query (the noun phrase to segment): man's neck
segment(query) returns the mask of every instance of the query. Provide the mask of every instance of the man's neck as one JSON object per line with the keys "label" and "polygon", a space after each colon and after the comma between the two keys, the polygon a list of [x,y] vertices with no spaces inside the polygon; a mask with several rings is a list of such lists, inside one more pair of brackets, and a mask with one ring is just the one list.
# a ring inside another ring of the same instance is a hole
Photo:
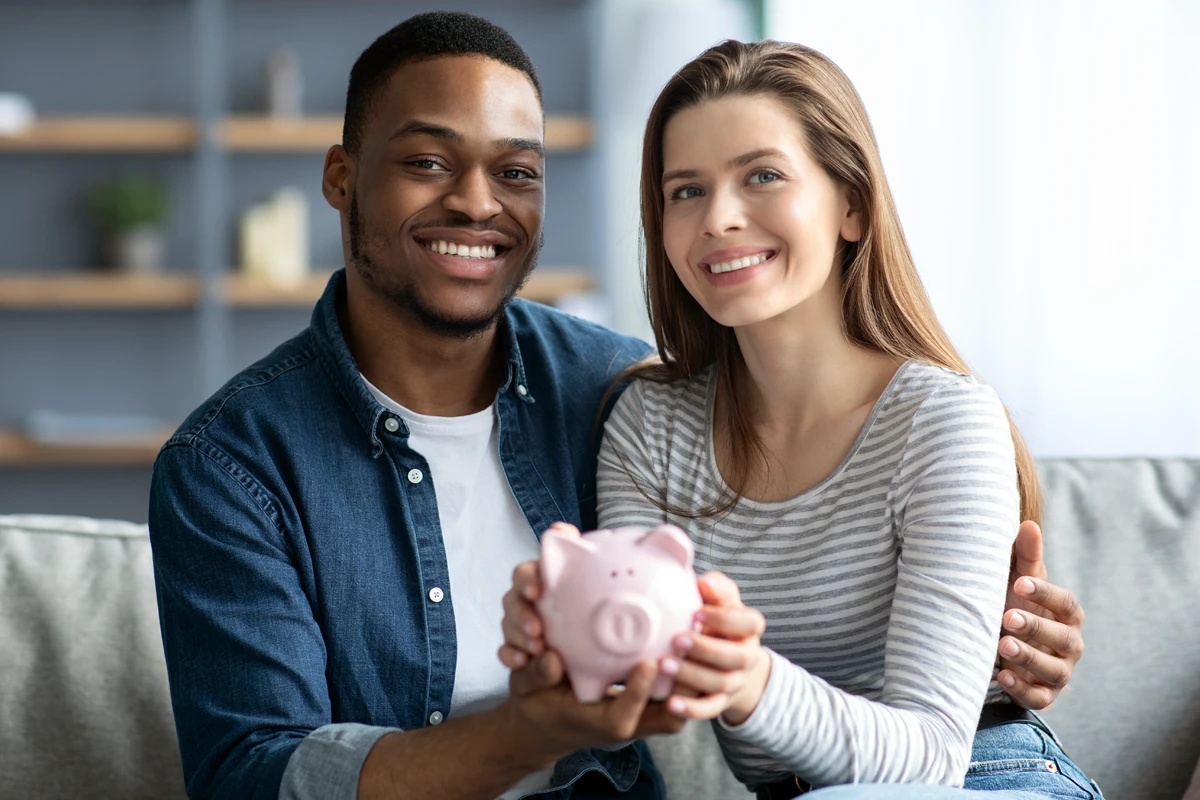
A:
{"label": "man's neck", "polygon": [[461,416],[483,410],[492,404],[503,376],[503,363],[496,350],[500,346],[496,325],[467,340],[436,334],[406,313],[361,285],[347,285],[346,309],[339,309],[340,322],[347,344],[363,376],[392,400],[416,413],[433,416]]}

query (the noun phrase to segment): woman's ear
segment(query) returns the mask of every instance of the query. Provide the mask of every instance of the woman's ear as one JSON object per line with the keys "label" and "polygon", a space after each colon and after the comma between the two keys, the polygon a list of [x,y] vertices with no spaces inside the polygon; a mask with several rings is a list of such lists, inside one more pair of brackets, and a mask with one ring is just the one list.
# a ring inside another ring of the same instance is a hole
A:
{"label": "woman's ear", "polygon": [[839,232],[841,239],[847,242],[857,242],[863,237],[863,230],[864,218],[862,197],[859,191],[852,187],[846,186],[842,188],[846,202],[846,209]]}

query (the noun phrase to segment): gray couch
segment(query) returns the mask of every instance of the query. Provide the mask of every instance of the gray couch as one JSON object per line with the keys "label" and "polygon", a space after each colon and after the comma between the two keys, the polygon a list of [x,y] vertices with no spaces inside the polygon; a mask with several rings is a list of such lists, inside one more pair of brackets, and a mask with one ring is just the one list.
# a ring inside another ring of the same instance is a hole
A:
{"label": "gray couch", "polygon": [[[156,618],[149,548],[144,526],[62,517],[0,517],[0,796],[51,798],[168,798],[184,796]],[[1047,558],[1053,578],[1076,589],[1087,611],[1087,652],[1069,691],[1047,715],[1075,760],[1102,786],[1109,800],[1181,800],[1200,751],[1200,460],[1052,460],[1041,463],[1047,494]],[[680,737],[652,742],[675,798],[746,797],[725,769],[707,727],[696,724]]]}

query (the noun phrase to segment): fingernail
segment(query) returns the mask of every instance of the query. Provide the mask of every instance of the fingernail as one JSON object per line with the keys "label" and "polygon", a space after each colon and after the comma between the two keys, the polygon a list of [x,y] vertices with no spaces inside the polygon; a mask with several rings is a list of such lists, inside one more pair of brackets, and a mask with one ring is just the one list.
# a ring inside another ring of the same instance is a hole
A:
{"label": "fingernail", "polygon": [[1017,630],[1024,628],[1027,623],[1027,621],[1023,614],[1019,612],[1014,612],[1011,616],[1009,625],[1008,626],[1010,629]]}
{"label": "fingernail", "polygon": [[707,619],[706,613],[702,610],[697,610],[694,615],[694,620],[701,623],[705,622]]}
{"label": "fingernail", "polygon": [[670,658],[666,658],[661,663],[661,672],[667,675],[677,675],[680,669],[680,664],[677,660]]}
{"label": "fingernail", "polygon": [[690,636],[682,635],[676,638],[675,643],[678,648],[685,651],[691,649],[695,643]]}
{"label": "fingernail", "polygon": [[522,594],[526,599],[532,601],[536,599],[536,593],[535,588],[531,585],[524,587]]}
{"label": "fingernail", "polygon": [[667,704],[667,708],[673,713],[680,715],[685,714],[686,707],[684,701],[678,698],[671,698]]}
{"label": "fingernail", "polygon": [[1011,688],[1015,685],[1015,681],[1012,675],[1006,672],[1002,672],[998,679],[1001,684],[1006,687]]}
{"label": "fingernail", "polygon": [[533,620],[529,620],[524,624],[522,628],[525,633],[532,636],[536,633],[536,624]]}
{"label": "fingernail", "polygon": [[518,652],[513,655],[513,661],[517,667],[523,667],[527,663],[527,659],[526,655],[522,652]]}
{"label": "fingernail", "polygon": [[1031,594],[1035,591],[1036,587],[1035,583],[1030,578],[1022,577],[1017,581],[1015,589],[1022,594]]}
{"label": "fingernail", "polygon": [[1001,647],[1001,652],[1008,657],[1015,657],[1019,652],[1019,648],[1014,640],[1009,639],[1004,642]]}

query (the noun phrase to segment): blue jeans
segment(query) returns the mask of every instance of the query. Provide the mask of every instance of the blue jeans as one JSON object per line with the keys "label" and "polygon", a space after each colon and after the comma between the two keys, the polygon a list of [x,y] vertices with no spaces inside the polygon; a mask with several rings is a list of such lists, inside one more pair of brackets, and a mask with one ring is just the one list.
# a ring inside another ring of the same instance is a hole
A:
{"label": "blue jeans", "polygon": [[[1104,800],[1100,790],[1065,754],[1050,729],[1030,722],[1013,722],[977,732],[970,766],[962,789],[906,784],[864,784],[829,787],[804,796],[806,800],[896,800]],[[986,798],[979,796],[980,792],[988,792]]]}

